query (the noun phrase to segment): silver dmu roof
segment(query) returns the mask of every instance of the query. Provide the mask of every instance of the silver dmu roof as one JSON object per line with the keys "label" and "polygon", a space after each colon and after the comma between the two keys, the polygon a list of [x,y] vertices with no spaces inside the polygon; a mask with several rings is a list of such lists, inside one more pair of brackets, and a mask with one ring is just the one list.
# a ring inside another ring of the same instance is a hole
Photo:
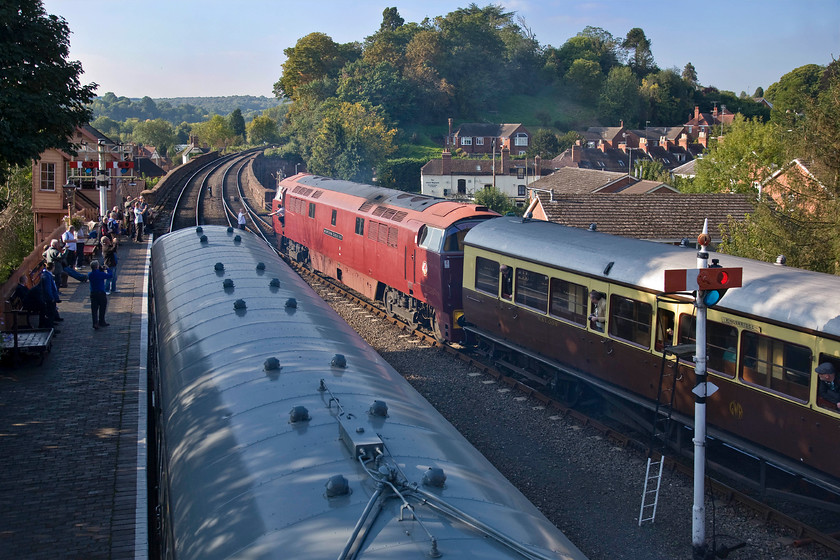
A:
{"label": "silver dmu roof", "polygon": [[[637,286],[658,292],[664,291],[664,271],[668,269],[697,269],[697,250],[612,235],[535,220],[525,221],[521,218],[501,217],[480,223],[471,229],[464,240],[467,245],[558,268],[576,271],[595,278]],[[743,267],[743,287],[730,289],[717,307],[839,337],[840,332],[840,277],[772,264],[725,254],[710,252],[709,259],[718,258],[722,267]]]}

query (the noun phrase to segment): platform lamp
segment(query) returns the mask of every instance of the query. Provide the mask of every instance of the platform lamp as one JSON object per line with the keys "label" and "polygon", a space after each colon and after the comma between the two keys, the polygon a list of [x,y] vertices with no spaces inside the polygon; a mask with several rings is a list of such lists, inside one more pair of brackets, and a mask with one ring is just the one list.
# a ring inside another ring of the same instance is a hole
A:
{"label": "platform lamp", "polygon": [[75,212],[75,194],[78,187],[68,179],[68,182],[63,186],[64,194],[68,210],[67,223],[69,224]]}

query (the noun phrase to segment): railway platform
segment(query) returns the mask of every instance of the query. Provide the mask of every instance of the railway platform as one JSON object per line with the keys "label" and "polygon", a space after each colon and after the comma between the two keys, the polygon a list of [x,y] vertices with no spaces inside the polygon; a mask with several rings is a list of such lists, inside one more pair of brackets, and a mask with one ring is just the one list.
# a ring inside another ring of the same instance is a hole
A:
{"label": "railway platform", "polygon": [[148,534],[145,465],[146,446],[145,371],[147,337],[146,302],[147,263],[151,239],[143,243],[123,242],[120,247],[117,286],[119,292],[108,296],[107,328],[92,329],[88,284],[70,279],[59,306],[63,321],[42,366],[36,360],[24,361],[16,368],[0,370],[0,558],[132,559],[146,557]]}

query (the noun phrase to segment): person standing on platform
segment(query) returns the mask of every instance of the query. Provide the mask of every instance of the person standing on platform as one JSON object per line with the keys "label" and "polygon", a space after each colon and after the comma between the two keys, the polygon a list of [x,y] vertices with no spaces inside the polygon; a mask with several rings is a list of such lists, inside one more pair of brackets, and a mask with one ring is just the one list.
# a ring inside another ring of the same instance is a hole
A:
{"label": "person standing on platform", "polygon": [[246,226],[246,216],[244,208],[240,210],[237,220],[238,220],[238,225],[239,229],[244,230]]}
{"label": "person standing on platform", "polygon": [[135,221],[134,219],[135,231],[136,235],[135,239],[138,243],[143,241],[143,233],[144,221],[142,205],[137,202],[134,207],[134,213]]}
{"label": "person standing on platform", "polygon": [[119,292],[116,288],[117,270],[118,257],[117,256],[117,250],[118,242],[115,233],[110,233],[102,238],[102,251],[104,264],[112,274],[112,278],[105,281],[105,292],[107,296],[112,292]]}
{"label": "person standing on platform", "polygon": [[114,276],[108,269],[100,270],[100,264],[98,260],[91,260],[91,271],[88,276],[90,284],[90,296],[92,320],[94,329],[110,326],[105,320],[105,316],[108,301],[105,289],[105,282]]}
{"label": "person standing on platform", "polygon": [[[53,272],[54,268],[54,262],[47,262],[41,273],[40,285],[42,292],[42,299],[44,306],[43,325],[39,320],[39,328],[53,328],[55,322],[63,321],[59,314],[57,306],[61,301]],[[56,330],[56,334],[60,331]]]}

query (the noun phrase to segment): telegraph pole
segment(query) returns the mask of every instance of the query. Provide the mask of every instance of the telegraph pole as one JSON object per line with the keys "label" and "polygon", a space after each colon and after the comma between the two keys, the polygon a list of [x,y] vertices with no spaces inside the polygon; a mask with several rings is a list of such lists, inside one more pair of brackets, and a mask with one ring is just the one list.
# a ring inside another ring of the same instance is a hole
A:
{"label": "telegraph pole", "polygon": [[108,208],[107,196],[108,178],[106,174],[106,148],[103,140],[98,140],[98,155],[99,167],[97,173],[97,184],[99,191],[99,211],[100,219],[106,215]]}

